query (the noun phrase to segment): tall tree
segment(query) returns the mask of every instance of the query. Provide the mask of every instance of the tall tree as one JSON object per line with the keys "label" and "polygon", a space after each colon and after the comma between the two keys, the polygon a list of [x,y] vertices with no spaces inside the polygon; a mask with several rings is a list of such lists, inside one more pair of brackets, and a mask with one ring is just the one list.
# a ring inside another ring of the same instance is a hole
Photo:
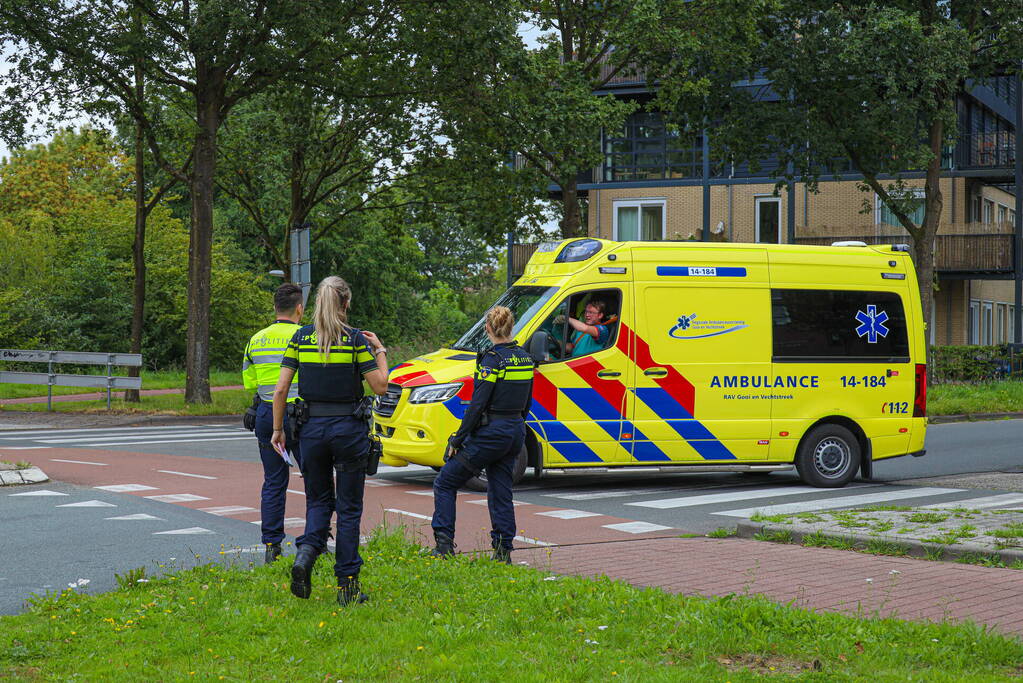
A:
{"label": "tall tree", "polygon": [[[767,6],[757,24],[755,49],[742,52],[729,62],[715,62],[705,75],[715,85],[696,97],[670,86],[661,93],[664,107],[681,111],[700,111],[715,123],[712,144],[719,157],[753,161],[776,156],[780,175],[814,185],[821,176],[850,162],[863,179],[860,188],[876,195],[904,227],[912,241],[925,318],[929,317],[934,281],[934,242],[945,202],[940,187],[943,148],[955,142],[957,119],[956,96],[971,78],[982,78],[1019,64],[1023,49],[1023,6],[1018,1],[924,0],[827,2],[823,0],[778,0]],[[906,171],[924,172],[924,218],[919,224],[911,218],[920,200],[905,180]]]}
{"label": "tall tree", "polygon": [[[394,8],[376,0],[292,0],[136,0],[108,3],[85,0],[42,0],[28,4],[15,0],[0,0],[0,36],[17,42],[19,74],[30,82],[50,84],[65,101],[87,96],[90,102],[115,99],[141,126],[153,156],[166,171],[189,185],[191,202],[186,379],[185,401],[210,403],[209,380],[210,297],[217,137],[222,125],[236,104],[303,70],[327,70],[332,64],[374,52],[385,52],[396,15]],[[132,85],[137,54],[147,79],[167,89],[190,115],[193,125],[187,169],[172,164],[158,141],[159,126]],[[140,12],[147,25],[142,36],[132,29],[133,11]]]}

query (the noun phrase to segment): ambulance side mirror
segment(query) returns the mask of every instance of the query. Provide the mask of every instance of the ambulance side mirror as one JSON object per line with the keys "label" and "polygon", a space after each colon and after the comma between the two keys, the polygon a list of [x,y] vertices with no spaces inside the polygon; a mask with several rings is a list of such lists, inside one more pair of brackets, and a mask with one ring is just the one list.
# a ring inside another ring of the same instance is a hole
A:
{"label": "ambulance side mirror", "polygon": [[537,330],[529,339],[527,351],[535,363],[539,364],[548,361],[548,351],[550,338],[547,332],[543,330]]}

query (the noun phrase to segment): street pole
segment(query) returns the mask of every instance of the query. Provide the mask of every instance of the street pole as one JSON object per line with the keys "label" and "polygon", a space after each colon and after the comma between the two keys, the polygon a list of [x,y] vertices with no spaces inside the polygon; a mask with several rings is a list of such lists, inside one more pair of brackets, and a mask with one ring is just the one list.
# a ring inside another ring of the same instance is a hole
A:
{"label": "street pole", "polygon": [[1014,162],[1015,200],[1014,265],[1014,322],[1013,341],[1017,344],[1023,343],[1023,71],[1023,65],[1019,65],[1016,76],[1015,110],[1015,158]]}
{"label": "street pole", "polygon": [[291,245],[291,267],[290,278],[291,282],[302,287],[302,302],[305,307],[311,287],[311,269],[310,234],[312,225],[308,223],[296,224],[292,228],[290,235]]}

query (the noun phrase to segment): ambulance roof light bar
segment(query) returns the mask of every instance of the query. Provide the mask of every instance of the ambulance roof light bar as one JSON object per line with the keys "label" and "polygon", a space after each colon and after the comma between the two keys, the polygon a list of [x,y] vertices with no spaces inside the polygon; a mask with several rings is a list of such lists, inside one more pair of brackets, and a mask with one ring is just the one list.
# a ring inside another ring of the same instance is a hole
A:
{"label": "ambulance roof light bar", "polygon": [[832,243],[831,246],[836,247],[865,247],[868,245],[862,241],[850,240],[845,241],[837,241]]}
{"label": "ambulance roof light bar", "polygon": [[555,259],[555,263],[563,263],[585,261],[600,251],[602,245],[598,240],[592,239],[580,239],[568,242]]}

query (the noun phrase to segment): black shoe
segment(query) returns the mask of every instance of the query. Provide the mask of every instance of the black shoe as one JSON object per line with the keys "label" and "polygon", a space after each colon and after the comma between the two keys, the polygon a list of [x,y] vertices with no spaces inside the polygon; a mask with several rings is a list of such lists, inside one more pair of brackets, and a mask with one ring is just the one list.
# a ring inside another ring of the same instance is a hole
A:
{"label": "black shoe", "polygon": [[298,549],[295,561],[291,571],[291,579],[290,589],[294,596],[308,600],[311,594],[311,577],[314,565],[320,551],[309,545],[301,545]]}
{"label": "black shoe", "polygon": [[511,555],[512,549],[499,546],[495,548],[491,558],[494,561],[509,565],[511,564]]}
{"label": "black shoe", "polygon": [[277,560],[281,556],[282,552],[280,543],[267,543],[265,546],[265,564],[271,564]]}
{"label": "black shoe", "polygon": [[345,607],[354,604],[362,604],[369,600],[369,596],[361,592],[358,576],[350,577],[338,577],[338,588],[337,601],[340,607]]}
{"label": "black shoe", "polygon": [[435,532],[435,541],[436,545],[430,554],[433,557],[445,558],[453,556],[455,547],[454,541],[452,537],[442,532]]}

